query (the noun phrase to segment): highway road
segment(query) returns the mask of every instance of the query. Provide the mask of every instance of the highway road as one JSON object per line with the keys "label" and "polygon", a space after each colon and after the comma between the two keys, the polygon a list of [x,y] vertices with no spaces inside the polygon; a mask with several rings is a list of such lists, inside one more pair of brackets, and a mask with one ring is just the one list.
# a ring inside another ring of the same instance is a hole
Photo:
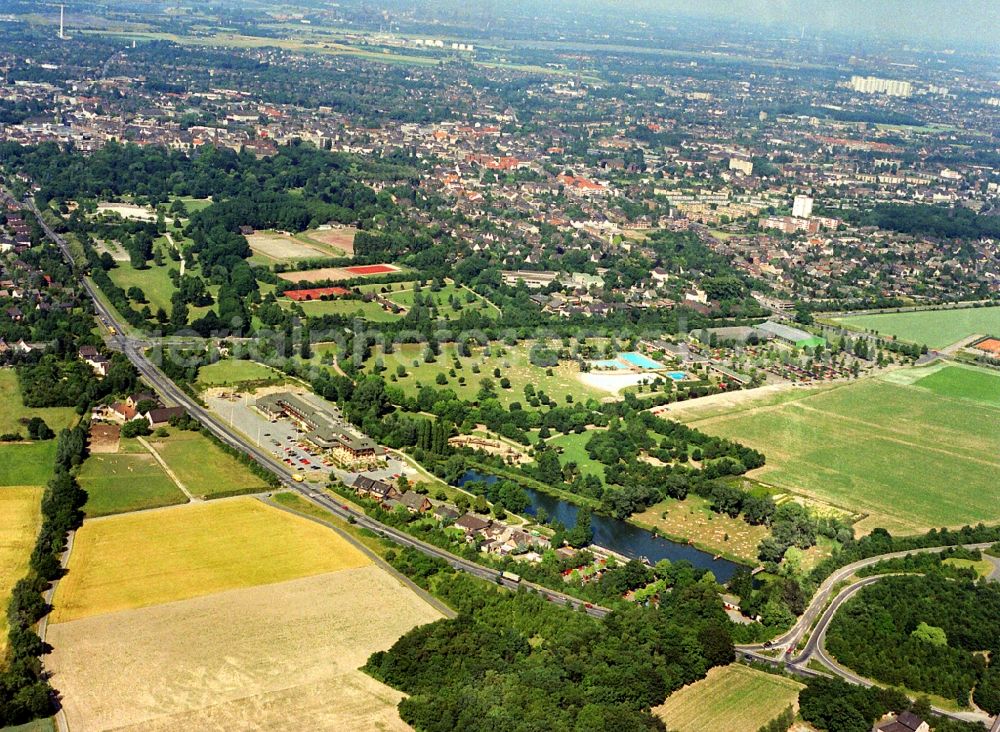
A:
{"label": "highway road", "polygon": [[[299,494],[344,520],[352,520],[359,526],[370,530],[402,546],[411,547],[427,555],[445,560],[454,568],[512,589],[523,587],[535,591],[550,601],[568,604],[577,609],[583,607],[587,613],[595,617],[603,617],[609,610],[546,587],[525,581],[516,582],[502,577],[497,570],[483,566],[422,541],[394,528],[377,521],[338,502],[328,494],[306,483],[298,483],[292,479],[284,464],[275,459],[271,453],[255,445],[252,440],[230,428],[181,389],[144,355],[143,349],[149,346],[149,341],[139,339],[133,340],[124,334],[124,325],[118,321],[115,313],[106,307],[97,295],[96,287],[84,277],[82,283],[93,302],[98,315],[109,328],[109,344],[127,357],[147,383],[165,400],[184,408],[222,442],[247,455],[277,476],[282,486]],[[48,237],[55,242],[69,262],[76,264],[64,239],[47,225],[31,200],[24,202],[33,211]]]}
{"label": "highway road", "polygon": [[[512,589],[526,586],[553,602],[566,603],[595,617],[602,617],[610,611],[554,590],[525,581],[515,582],[504,578],[496,571],[429,544],[349,508],[315,487],[293,481],[285,467],[268,452],[258,447],[248,438],[232,430],[178,387],[144,355],[143,350],[151,344],[147,341],[131,339],[124,335],[123,326],[97,295],[95,285],[83,278],[83,285],[93,301],[98,315],[118,332],[109,335],[111,345],[125,354],[144,378],[165,399],[184,407],[222,442],[245,453],[276,475],[284,488],[291,490],[345,520],[350,520],[402,546],[411,547],[429,556],[440,558],[456,569]],[[940,552],[951,547],[942,546],[890,553],[861,560],[838,569],[823,582],[804,613],[790,630],[766,646],[759,644],[737,646],[736,651],[745,657],[786,668],[789,672],[808,677],[821,675],[806,666],[813,657],[832,672],[851,683],[868,686],[874,683],[837,665],[826,656],[822,643],[827,627],[840,606],[856,592],[886,575],[862,579],[841,590],[827,607],[834,587],[861,569],[887,559],[918,553]],[[47,234],[59,247],[68,261],[74,262],[66,242],[45,223],[32,201],[26,201]],[[957,713],[936,709],[937,713],[957,719],[990,723],[990,718],[977,713]],[[822,612],[822,617],[802,652],[793,659],[784,660],[797,646]],[[967,544],[966,548],[987,549],[992,543]],[[782,652],[778,659],[762,654],[767,650]],[[991,732],[1000,732],[1000,715],[993,723]]]}

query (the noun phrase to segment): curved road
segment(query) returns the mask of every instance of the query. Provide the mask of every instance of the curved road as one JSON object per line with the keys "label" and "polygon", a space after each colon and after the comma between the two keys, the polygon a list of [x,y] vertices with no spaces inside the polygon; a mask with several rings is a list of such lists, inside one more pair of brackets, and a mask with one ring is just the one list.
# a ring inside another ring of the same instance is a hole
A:
{"label": "curved road", "polygon": [[[483,566],[415,538],[410,535],[375,520],[336,501],[327,494],[309,485],[293,481],[283,464],[279,462],[267,451],[257,447],[250,439],[233,430],[198,403],[171,380],[142,352],[147,341],[129,338],[123,334],[123,326],[97,295],[96,288],[87,278],[81,278],[82,283],[93,302],[98,315],[117,332],[109,335],[109,343],[126,356],[145,379],[163,398],[183,407],[222,442],[246,454],[278,477],[282,487],[296,492],[342,519],[352,519],[357,525],[370,530],[402,546],[411,547],[427,555],[444,560],[457,569],[512,589],[526,587],[545,597],[549,601],[566,603],[577,609],[582,608],[593,617],[602,617],[610,611],[606,608],[593,605],[561,592],[526,581],[514,582],[503,577],[497,570]],[[67,261],[76,264],[64,239],[47,225],[32,201],[28,200],[26,204],[32,210],[46,234],[58,245]]]}
{"label": "curved road", "polygon": [[[457,569],[512,589],[527,587],[554,602],[564,602],[595,617],[602,617],[610,611],[540,585],[523,581],[519,583],[504,578],[496,571],[429,544],[342,505],[321,490],[292,480],[282,463],[219,420],[178,387],[151,362],[141,350],[149,344],[141,339],[134,340],[123,335],[123,326],[97,296],[95,285],[83,277],[82,284],[93,301],[97,313],[117,332],[109,337],[110,342],[125,354],[144,378],[164,397],[183,407],[224,443],[245,453],[276,475],[284,488],[292,490],[343,519],[352,519],[358,525],[373,531],[402,546],[411,547],[427,555],[444,560]],[[805,676],[821,675],[805,666],[813,656],[828,669],[851,683],[868,686],[874,683],[838,666],[826,656],[822,643],[828,625],[841,605],[863,587],[879,580],[885,575],[865,578],[841,590],[827,607],[833,588],[860,569],[887,559],[918,553],[940,552],[951,547],[941,546],[896,552],[864,559],[838,569],[821,584],[804,613],[790,630],[766,646],[759,644],[737,646],[735,650],[747,657],[774,665],[784,665],[789,671]],[[32,200],[25,202],[33,212],[47,235],[58,245],[67,261],[76,264],[63,238],[46,224]],[[936,713],[966,721],[990,721],[984,714],[951,712],[936,709]],[[800,655],[793,659],[788,658],[824,608],[819,623]],[[778,660],[760,652],[768,649],[784,651]],[[963,545],[967,548],[986,549],[993,543]],[[990,732],[1000,732],[999,715]]]}

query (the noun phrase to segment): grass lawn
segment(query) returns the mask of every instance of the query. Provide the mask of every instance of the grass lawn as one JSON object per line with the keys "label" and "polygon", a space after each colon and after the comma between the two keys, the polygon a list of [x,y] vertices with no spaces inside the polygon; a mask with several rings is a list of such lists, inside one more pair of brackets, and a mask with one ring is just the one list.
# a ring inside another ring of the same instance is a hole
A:
{"label": "grass lawn", "polygon": [[789,706],[796,706],[798,693],[805,685],[793,680],[737,664],[712,668],[705,678],[687,686],[669,696],[664,704],[653,709],[654,713],[664,721],[669,729],[678,732],[702,732],[706,730],[736,730],[752,732],[771,721]]}
{"label": "grass lawn", "polygon": [[206,386],[222,386],[238,384],[244,382],[256,382],[265,381],[278,382],[284,380],[282,376],[269,367],[250,360],[226,359],[199,368],[197,380],[199,384]]}
{"label": "grass lawn", "polygon": [[150,444],[164,460],[193,495],[206,498],[241,491],[248,492],[265,489],[265,484],[246,467],[199,432],[190,432],[168,428],[169,438],[147,438]]}
{"label": "grass lawn", "polygon": [[584,447],[594,434],[594,430],[587,430],[579,434],[574,433],[566,435],[560,435],[551,439],[546,442],[554,448],[563,448],[559,459],[564,465],[569,462],[575,462],[583,475],[589,474],[597,476],[604,482],[605,474],[603,464],[591,458]]}
{"label": "grass lawn", "polygon": [[989,560],[985,559],[977,560],[953,558],[944,559],[942,564],[950,565],[959,568],[970,568],[975,570],[980,577],[987,577],[993,572],[994,566]]}
{"label": "grass lawn", "polygon": [[41,523],[41,505],[42,487],[0,487],[0,606],[3,611],[0,615],[0,657],[4,653],[7,643],[8,623],[6,609],[14,586],[25,574]]}
{"label": "grass lawn", "polygon": [[232,589],[261,585],[367,565],[370,560],[333,531],[301,517],[294,516],[246,496],[225,501],[191,504],[159,510],[87,521],[76,534],[67,576],[60,581],[54,600],[52,623],[201,596]]}
{"label": "grass lawn", "polygon": [[[145,295],[151,309],[155,313],[158,308],[162,308],[169,314],[171,310],[171,297],[175,289],[168,273],[171,268],[179,271],[179,264],[165,258],[165,264],[158,267],[150,260],[148,269],[137,270],[127,261],[119,262],[117,267],[107,272],[114,283],[126,291],[131,287],[135,286],[142,290]],[[141,306],[133,302],[134,307],[141,310]]]}
{"label": "grass lawn", "polygon": [[27,723],[23,725],[13,726],[3,728],[3,732],[56,732],[56,726],[53,718],[45,718]]}
{"label": "grass lawn", "polygon": [[851,328],[873,330],[882,335],[893,335],[903,340],[926,345],[931,348],[942,348],[973,334],[1000,334],[1000,306],[992,307],[876,314],[851,316],[837,319],[839,323]]}
{"label": "grass lawn", "polygon": [[23,443],[0,443],[0,486],[45,485],[52,476],[56,451],[56,438],[45,442]]}
{"label": "grass lawn", "polygon": [[[497,316],[497,310],[477,294],[459,287],[453,284],[447,284],[436,292],[427,287],[421,288],[420,295],[426,308],[429,299],[435,304],[438,317],[449,319],[460,317],[463,313],[473,311],[482,311],[483,315],[490,317]],[[387,295],[388,299],[409,310],[413,305],[417,292],[411,289],[397,292]],[[466,301],[470,295],[474,298],[473,302]],[[457,310],[450,302],[457,301]]]}
{"label": "grass lawn", "polygon": [[[298,303],[307,317],[319,317],[325,315],[339,315],[351,317],[357,317],[374,322],[395,322],[400,316],[386,310],[377,302],[364,302],[360,300],[347,300],[335,299],[333,300],[315,300]],[[281,305],[289,310],[292,305],[291,301],[281,300]]]}
{"label": "grass lawn", "polygon": [[995,480],[1000,463],[996,448],[1000,441],[1000,409],[901,383],[895,371],[892,384],[888,379],[867,379],[835,388],[798,394],[796,399],[779,398],[744,402],[726,414],[702,419],[682,412],[689,424],[708,433],[734,439],[764,452],[768,463],[751,476],[790,492],[802,494],[852,512],[870,514],[858,527],[863,533],[879,525],[896,532],[921,532],[930,528],[1000,520],[1000,504],[996,501]]}
{"label": "grass lawn", "polygon": [[[383,374],[389,385],[398,386],[408,393],[413,393],[418,383],[440,389],[447,388],[453,390],[461,399],[475,400],[482,379],[488,378],[494,383],[499,401],[505,406],[518,401],[527,408],[528,403],[523,390],[529,383],[538,391],[543,391],[560,406],[566,404],[566,397],[571,396],[576,401],[604,398],[608,393],[584,384],[578,377],[579,373],[577,363],[569,361],[563,362],[552,368],[552,376],[547,375],[546,369],[531,364],[529,358],[530,343],[524,342],[512,347],[493,341],[487,354],[485,348],[472,348],[470,357],[459,359],[461,367],[451,376],[456,350],[453,344],[443,344],[435,363],[425,363],[423,357],[425,344],[406,344],[396,347],[392,354],[383,355],[380,349],[373,349],[373,355],[364,365],[364,370],[369,372],[374,368],[377,358],[381,356],[387,371]],[[500,377],[510,378],[511,388],[503,389],[500,385]],[[444,373],[448,383],[444,385],[436,383],[438,373]],[[398,364],[405,367],[406,375],[400,378],[396,375]],[[472,364],[478,364],[480,373],[473,373]],[[501,377],[494,376],[494,369],[499,369]],[[465,384],[460,382],[460,376],[465,378]]]}
{"label": "grass lawn", "polygon": [[1000,375],[991,372],[959,366],[948,366],[921,378],[913,384],[918,387],[928,389],[941,396],[968,399],[1000,408]]}
{"label": "grass lawn", "polygon": [[[189,213],[193,214],[210,206],[214,202],[210,199],[206,198],[197,198],[190,196],[179,196],[178,199],[183,202]],[[168,220],[172,221],[173,217],[168,215]]]}
{"label": "grass lawn", "polygon": [[21,394],[15,371],[9,368],[2,368],[0,372],[0,418],[0,433],[10,433],[17,432],[27,437],[26,428],[21,424],[21,420],[37,416],[43,419],[50,428],[57,433],[64,428],[70,427],[76,420],[77,416],[74,409],[63,407],[41,408],[28,408],[23,406]]}
{"label": "grass lawn", "polygon": [[707,499],[692,494],[683,500],[668,499],[652,506],[640,513],[633,514],[632,519],[645,526],[657,528],[663,534],[676,538],[689,539],[700,547],[744,561],[757,562],[757,544],[770,533],[766,526],[751,526],[740,518],[734,518],[711,511]]}
{"label": "grass lawn", "polygon": [[133,444],[142,451],[114,454],[93,454],[84,462],[79,475],[79,483],[89,494],[83,510],[88,517],[93,517],[185,503],[187,499],[151,455],[133,440]]}

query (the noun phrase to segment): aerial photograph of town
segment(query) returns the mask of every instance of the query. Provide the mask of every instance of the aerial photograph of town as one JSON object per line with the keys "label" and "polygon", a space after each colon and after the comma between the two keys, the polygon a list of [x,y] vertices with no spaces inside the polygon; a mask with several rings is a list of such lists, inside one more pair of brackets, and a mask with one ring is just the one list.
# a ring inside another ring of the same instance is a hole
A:
{"label": "aerial photograph of town", "polygon": [[975,0],[0,0],[0,728],[6,732],[398,732],[1000,732],[1000,1]]}

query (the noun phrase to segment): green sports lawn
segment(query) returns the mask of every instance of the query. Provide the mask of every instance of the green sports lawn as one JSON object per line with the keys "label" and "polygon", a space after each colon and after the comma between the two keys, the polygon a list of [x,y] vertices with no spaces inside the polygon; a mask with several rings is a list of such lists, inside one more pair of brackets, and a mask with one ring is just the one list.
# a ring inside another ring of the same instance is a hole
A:
{"label": "green sports lawn", "polygon": [[851,316],[837,319],[837,322],[854,329],[874,330],[882,335],[892,335],[902,340],[925,345],[931,348],[942,348],[974,334],[987,334],[1000,335],[1000,306],[991,307],[876,314]]}
{"label": "green sports lawn", "polygon": [[753,476],[790,492],[803,494],[852,512],[869,514],[858,527],[863,532],[879,526],[907,534],[931,528],[1000,520],[1000,506],[996,494],[996,477],[1000,468],[1000,409],[926,388],[878,379],[868,379],[836,388],[808,392],[793,400],[769,399],[747,402],[725,415],[698,419],[696,414],[688,415],[688,423],[708,433],[734,439],[764,452],[768,463]]}

